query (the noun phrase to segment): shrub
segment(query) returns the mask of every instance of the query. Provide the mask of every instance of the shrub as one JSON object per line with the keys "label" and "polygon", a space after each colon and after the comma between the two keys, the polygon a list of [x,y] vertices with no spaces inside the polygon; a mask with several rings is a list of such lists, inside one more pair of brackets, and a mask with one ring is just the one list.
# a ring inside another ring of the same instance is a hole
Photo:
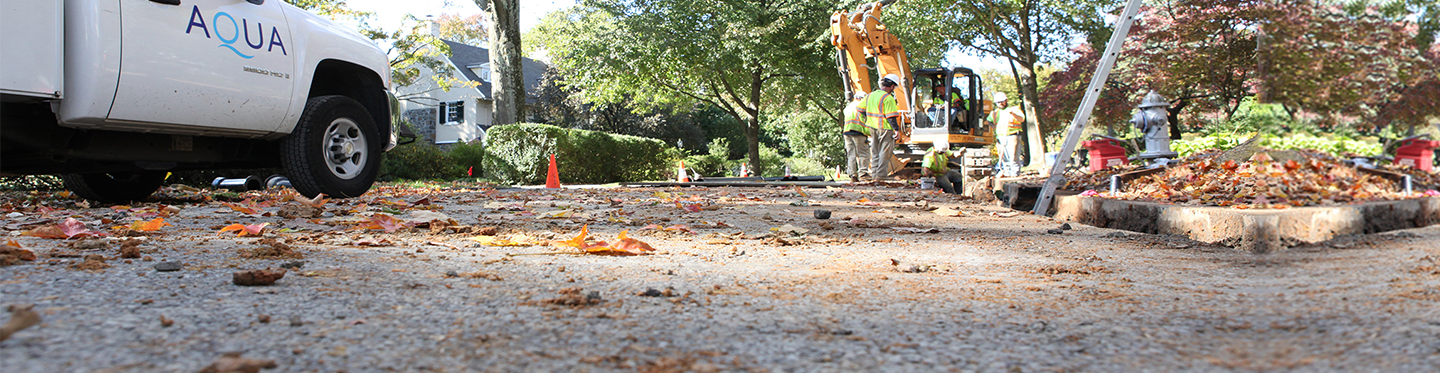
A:
{"label": "shrub", "polygon": [[536,184],[544,182],[548,168],[548,155],[555,154],[561,183],[598,183],[624,181],[659,180],[671,172],[675,160],[680,159],[679,152],[658,140],[592,131],[569,129],[539,124],[517,124],[493,127],[488,134],[483,166],[486,176],[503,184]]}
{"label": "shrub", "polygon": [[728,159],[730,152],[730,148],[728,139],[722,138],[718,138],[711,141],[707,146],[708,153],[693,155],[685,158],[686,166],[703,175],[715,177],[725,177],[731,175],[731,169],[739,164],[739,161],[731,161]]}
{"label": "shrub", "polygon": [[[1262,145],[1268,148],[1280,150],[1303,149],[1314,150],[1336,156],[1343,156],[1350,154],[1367,155],[1371,156],[1380,154],[1382,145],[1375,143],[1371,143],[1340,137],[1331,138],[1314,136],[1305,134],[1291,134],[1281,137],[1265,135]],[[1189,140],[1176,140],[1171,143],[1172,150],[1177,151],[1183,158],[1205,150],[1214,149],[1226,150],[1235,147],[1249,139],[1249,135],[1237,135],[1216,134]]]}
{"label": "shrub", "polygon": [[478,177],[483,174],[483,162],[485,151],[485,143],[478,141],[473,141],[466,143],[458,143],[451,146],[448,150],[448,154],[452,170],[450,173],[456,177],[462,177],[467,176],[467,172],[473,167],[473,175]]}
{"label": "shrub", "polygon": [[446,179],[464,175],[463,169],[457,175],[449,153],[432,145],[420,143],[413,143],[399,146],[384,154],[378,179],[382,181],[391,181],[403,179],[410,180]]}

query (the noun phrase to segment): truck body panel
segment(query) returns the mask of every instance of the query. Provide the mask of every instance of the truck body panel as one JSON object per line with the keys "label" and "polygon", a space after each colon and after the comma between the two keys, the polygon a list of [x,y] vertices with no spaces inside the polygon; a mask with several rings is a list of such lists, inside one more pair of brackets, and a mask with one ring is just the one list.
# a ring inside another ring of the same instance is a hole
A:
{"label": "truck body panel", "polygon": [[169,5],[146,1],[121,1],[121,71],[114,101],[108,117],[111,121],[221,128],[228,132],[246,131],[271,132],[281,127],[292,102],[294,79],[294,45],[286,45],[291,38],[279,1],[268,1],[258,5],[245,1],[223,0],[189,0],[180,5]]}
{"label": "truck body panel", "polygon": [[[297,64],[294,74],[298,79],[293,91],[291,108],[284,121],[286,127],[279,128],[276,132],[289,133],[303,112],[305,102],[311,94],[317,71],[322,62],[329,60],[346,62],[374,72],[382,89],[390,89],[390,68],[387,55],[378,45],[353,30],[345,28],[341,25],[285,3],[285,14],[292,30]],[[357,46],[369,47],[369,50],[357,50]],[[387,116],[390,113],[380,113]]]}
{"label": "truck body panel", "polygon": [[[19,30],[25,30],[23,36],[13,35],[0,40],[0,61],[5,61],[4,68],[0,68],[0,92],[36,98],[63,98],[63,25],[64,3],[52,0],[8,0],[0,4],[0,23]],[[29,61],[12,65],[11,61]]]}

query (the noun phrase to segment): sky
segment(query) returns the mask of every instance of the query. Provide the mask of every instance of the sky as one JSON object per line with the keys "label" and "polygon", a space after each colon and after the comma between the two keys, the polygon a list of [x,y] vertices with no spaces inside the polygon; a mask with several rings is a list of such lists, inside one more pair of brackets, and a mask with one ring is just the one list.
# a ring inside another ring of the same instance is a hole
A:
{"label": "sky", "polygon": [[[421,19],[427,16],[438,16],[442,14],[452,13],[467,16],[481,13],[480,8],[471,0],[346,0],[351,9],[376,13],[377,26],[392,30],[398,27],[405,14],[412,14]],[[520,4],[520,13],[521,33],[528,32],[545,14],[576,5],[578,0],[522,0]],[[965,66],[973,69],[992,68],[1009,71],[1009,64],[1004,60],[989,57],[983,58],[969,55],[952,50],[942,63],[948,67]]]}

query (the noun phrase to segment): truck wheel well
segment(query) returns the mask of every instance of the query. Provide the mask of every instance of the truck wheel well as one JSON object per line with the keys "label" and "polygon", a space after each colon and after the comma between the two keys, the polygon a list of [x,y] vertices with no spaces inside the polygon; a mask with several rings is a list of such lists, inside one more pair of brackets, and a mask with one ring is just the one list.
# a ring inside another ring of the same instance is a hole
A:
{"label": "truck wheel well", "polygon": [[385,92],[385,86],[379,75],[367,68],[344,61],[327,59],[322,61],[316,66],[307,98],[334,95],[347,96],[357,101],[366,108],[377,127],[378,133],[389,134],[391,125],[389,100]]}

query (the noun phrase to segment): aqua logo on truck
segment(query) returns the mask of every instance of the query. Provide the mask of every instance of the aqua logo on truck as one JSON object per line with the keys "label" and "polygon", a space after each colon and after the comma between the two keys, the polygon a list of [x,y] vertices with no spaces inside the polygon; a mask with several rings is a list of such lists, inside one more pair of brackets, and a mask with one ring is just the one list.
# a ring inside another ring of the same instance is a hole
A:
{"label": "aqua logo on truck", "polygon": [[[195,28],[201,29],[207,39],[211,37],[210,28],[215,29],[214,37],[219,39],[222,43],[218,47],[228,49],[244,59],[252,59],[254,55],[246,55],[234,46],[243,33],[245,41],[245,45],[257,51],[265,47],[266,52],[273,52],[278,45],[281,54],[288,55],[277,28],[272,25],[269,43],[266,45],[264,27],[260,22],[256,21],[256,41],[252,42],[248,24],[249,20],[242,17],[239,22],[232,16],[226,12],[216,12],[210,19],[209,25],[206,24],[206,18],[197,6],[193,6],[186,33],[190,35]],[[229,39],[223,33],[224,27],[228,22],[229,28]]]}

